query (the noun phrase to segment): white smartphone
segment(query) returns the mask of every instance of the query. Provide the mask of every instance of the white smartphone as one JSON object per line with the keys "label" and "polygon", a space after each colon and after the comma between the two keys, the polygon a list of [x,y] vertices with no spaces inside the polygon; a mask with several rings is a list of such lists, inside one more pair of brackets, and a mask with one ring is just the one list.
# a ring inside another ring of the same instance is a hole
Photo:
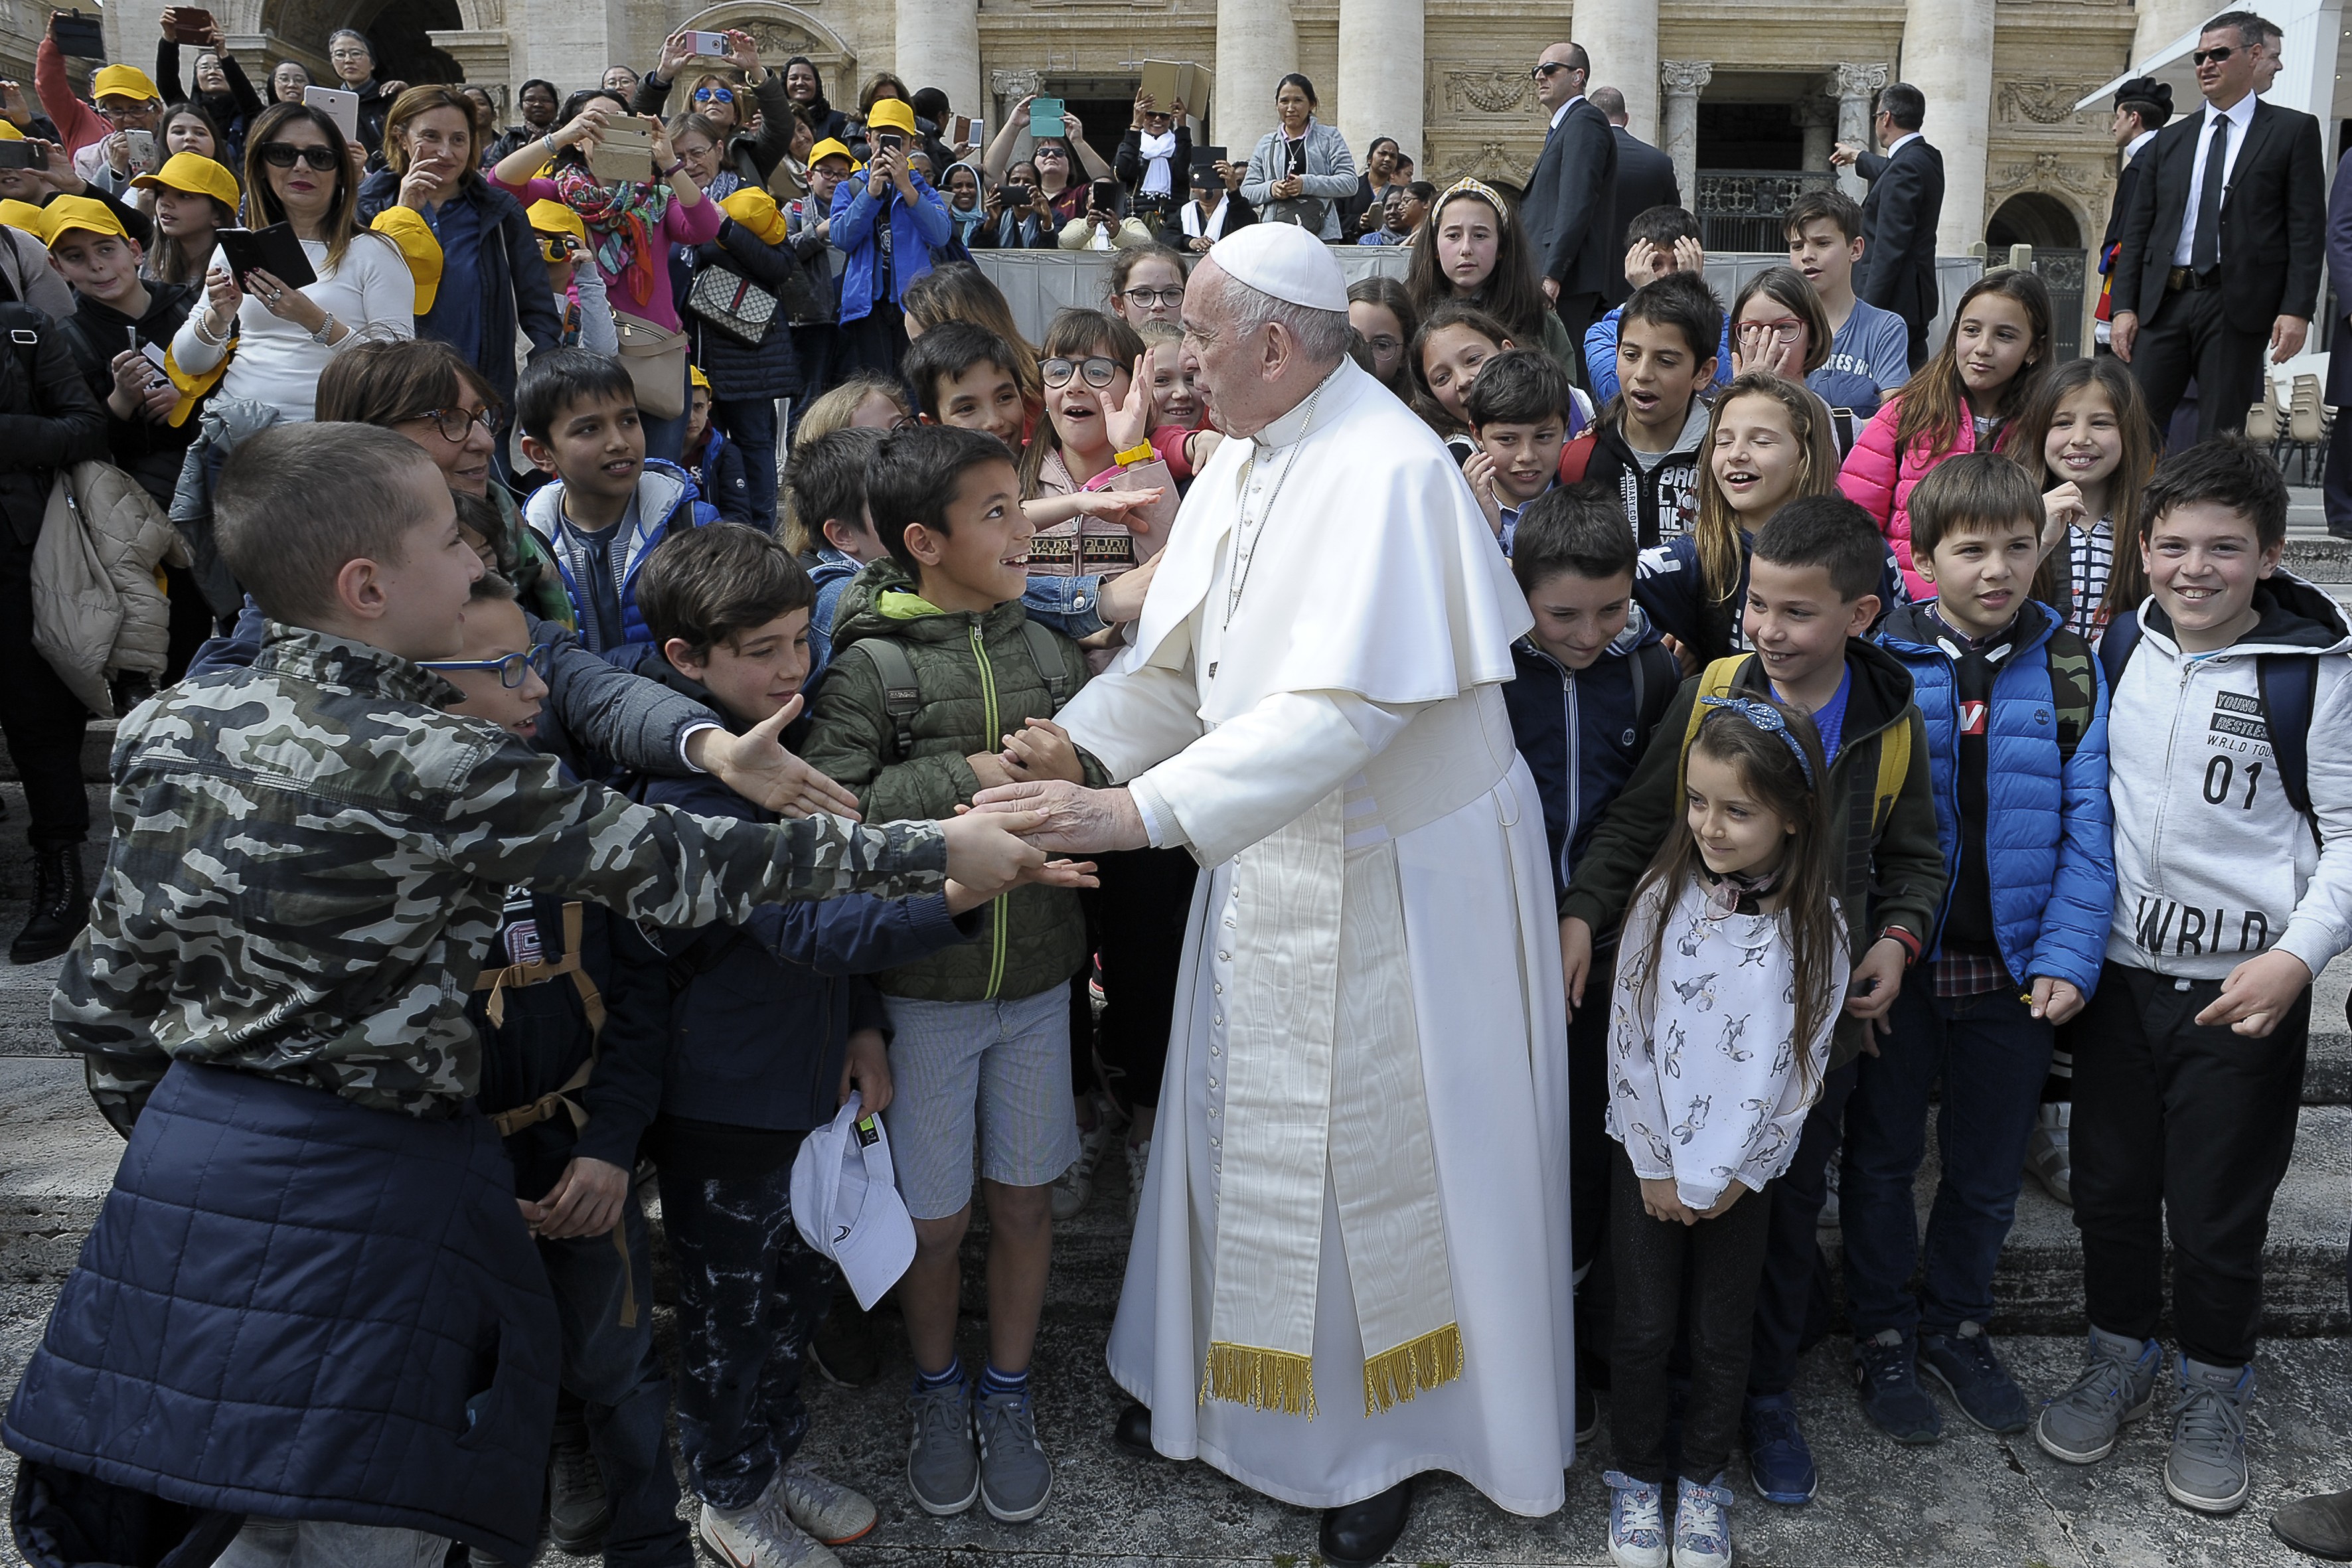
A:
{"label": "white smartphone", "polygon": [[302,100],[306,105],[321,110],[332,119],[348,142],[360,141],[359,97],[355,91],[313,85],[305,87]]}
{"label": "white smartphone", "polygon": [[156,153],[155,138],[152,132],[139,130],[126,130],[124,133],[128,162],[132,174],[142,174],[152,172],[156,166]]}
{"label": "white smartphone", "polygon": [[731,42],[723,32],[698,30],[689,30],[687,36],[689,48],[693,56],[722,59],[730,58],[731,51]]}

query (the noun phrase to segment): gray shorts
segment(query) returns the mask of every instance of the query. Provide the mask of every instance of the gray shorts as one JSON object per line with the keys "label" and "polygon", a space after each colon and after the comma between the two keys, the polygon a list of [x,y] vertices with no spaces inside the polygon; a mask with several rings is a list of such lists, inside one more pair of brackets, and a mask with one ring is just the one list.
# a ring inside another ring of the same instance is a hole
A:
{"label": "gray shorts", "polygon": [[981,1176],[1008,1186],[1043,1186],[1055,1181],[1076,1162],[1080,1151],[1070,1069],[1069,1001],[1066,985],[1015,1000],[947,1002],[884,997],[894,1033],[888,1052],[895,1095],[884,1115],[898,1184],[910,1214],[917,1219],[946,1219],[970,1202],[977,1147]]}

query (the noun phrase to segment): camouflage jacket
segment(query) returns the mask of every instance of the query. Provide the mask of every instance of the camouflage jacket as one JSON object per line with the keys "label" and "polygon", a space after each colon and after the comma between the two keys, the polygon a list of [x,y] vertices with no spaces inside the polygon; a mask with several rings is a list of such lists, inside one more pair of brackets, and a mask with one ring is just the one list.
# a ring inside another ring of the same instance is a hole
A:
{"label": "camouflage jacket", "polygon": [[457,692],[439,677],[372,647],[275,624],[255,665],[186,680],[127,716],[111,756],[113,838],[88,929],[67,957],[50,1010],[59,1041],[85,1057],[91,1092],[111,1121],[125,1130],[173,1058],[217,1063],[334,1092],[361,1105],[423,1116],[452,1115],[478,1085],[480,1047],[463,1008],[499,921],[509,885],[587,899],[669,928],[744,920],[764,903],[858,892],[897,897],[944,885],[945,843],[935,823],[863,827],[831,816],[762,826],[638,805],[614,791],[564,783],[557,764],[487,723],[439,711]]}

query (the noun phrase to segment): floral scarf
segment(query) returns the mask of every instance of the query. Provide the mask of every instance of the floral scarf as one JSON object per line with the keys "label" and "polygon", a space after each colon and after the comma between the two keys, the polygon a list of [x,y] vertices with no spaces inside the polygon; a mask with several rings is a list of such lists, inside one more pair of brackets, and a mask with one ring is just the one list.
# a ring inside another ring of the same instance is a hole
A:
{"label": "floral scarf", "polygon": [[640,300],[655,296],[662,258],[656,237],[673,194],[666,184],[625,183],[608,187],[599,183],[586,169],[575,163],[560,164],[554,175],[561,199],[587,226],[599,268],[609,278],[626,278],[628,291]]}

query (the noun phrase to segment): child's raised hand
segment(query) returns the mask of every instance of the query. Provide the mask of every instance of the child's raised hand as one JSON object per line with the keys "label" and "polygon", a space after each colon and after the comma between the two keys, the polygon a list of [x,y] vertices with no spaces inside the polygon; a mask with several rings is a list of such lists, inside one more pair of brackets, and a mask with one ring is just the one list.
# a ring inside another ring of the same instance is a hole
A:
{"label": "child's raised hand", "polygon": [[1465,464],[1462,471],[1491,530],[1499,541],[1502,531],[1502,520],[1500,504],[1494,489],[1495,462],[1491,455],[1482,450],[1473,454]]}
{"label": "child's raised hand", "polygon": [[1131,490],[1085,490],[1075,492],[1066,499],[1074,514],[1125,522],[1133,531],[1149,532],[1149,524],[1127,516],[1132,508],[1156,503],[1165,492],[1162,486]]}
{"label": "child's raised hand", "polygon": [[1630,286],[1637,289],[1654,279],[1656,275],[1654,269],[1653,255],[1657,247],[1649,240],[1634,240],[1628,248],[1623,264],[1623,276]]}
{"label": "child's raised hand", "polygon": [[1645,1213],[1654,1220],[1677,1222],[1686,1226],[1695,1224],[1699,1217],[1681,1201],[1674,1180],[1641,1178],[1639,1183]]}
{"label": "child's raised hand", "polygon": [[2069,480],[2043,493],[2042,498],[2045,511],[2045,525],[2041,537],[2041,552],[2046,557],[2066,540],[2067,530],[2084,519],[2087,510],[2078,483]]}
{"label": "child's raised hand", "polygon": [[1075,784],[1084,784],[1084,771],[1076,748],[1066,731],[1048,720],[1031,717],[1024,720],[1024,730],[1003,736],[1005,749],[1000,760],[1013,782],[1027,782],[1057,779]]}
{"label": "child's raised hand", "polygon": [[1114,452],[1126,452],[1147,440],[1151,407],[1148,355],[1138,357],[1132,365],[1130,385],[1124,399],[1105,408],[1105,434]]}
{"label": "child's raised hand", "polygon": [[2034,1018],[2045,1020],[2053,1025],[2063,1024],[2081,1011],[2085,1002],[2081,991],[2070,982],[2043,975],[2034,977],[2031,994],[2031,1014]]}

